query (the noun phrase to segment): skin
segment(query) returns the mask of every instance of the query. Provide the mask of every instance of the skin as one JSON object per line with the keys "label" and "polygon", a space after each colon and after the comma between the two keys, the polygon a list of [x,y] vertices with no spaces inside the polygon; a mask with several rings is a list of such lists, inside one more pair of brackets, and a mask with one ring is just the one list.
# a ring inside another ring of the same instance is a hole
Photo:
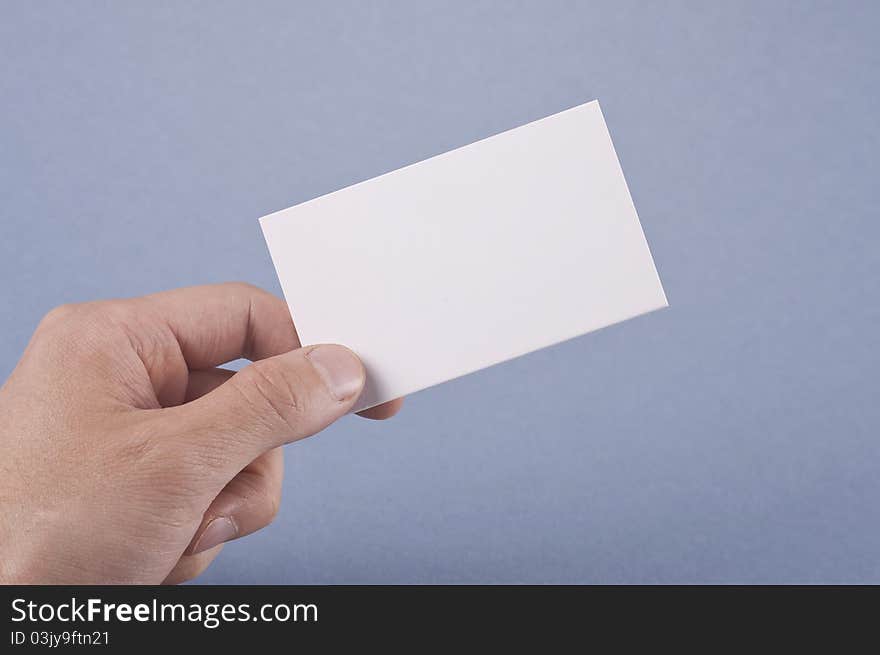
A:
{"label": "skin", "polygon": [[[65,305],[50,312],[40,323],[15,370],[0,392],[0,583],[74,584],[177,583],[194,578],[207,568],[227,541],[249,534],[271,523],[279,508],[283,470],[282,445],[315,434],[351,410],[364,385],[364,368],[354,354],[340,345],[301,346],[285,302],[251,285],[234,283],[181,289],[138,298]],[[385,419],[399,411],[400,400],[361,413],[368,418]],[[237,373],[217,367],[239,357],[254,362]]]}

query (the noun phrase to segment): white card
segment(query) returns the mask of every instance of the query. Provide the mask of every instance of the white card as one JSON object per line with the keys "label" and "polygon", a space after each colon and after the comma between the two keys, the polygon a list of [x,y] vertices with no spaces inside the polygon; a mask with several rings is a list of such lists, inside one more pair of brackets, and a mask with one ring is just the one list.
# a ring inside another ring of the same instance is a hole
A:
{"label": "white card", "polygon": [[355,410],[360,410],[668,305],[597,100],[263,217],[261,224],[302,344],[341,343],[356,352],[365,364],[368,382]]}

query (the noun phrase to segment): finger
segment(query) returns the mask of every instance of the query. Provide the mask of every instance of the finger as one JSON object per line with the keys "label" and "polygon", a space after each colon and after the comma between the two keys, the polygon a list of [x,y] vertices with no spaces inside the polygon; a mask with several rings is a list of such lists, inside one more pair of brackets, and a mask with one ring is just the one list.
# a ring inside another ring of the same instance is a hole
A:
{"label": "finger", "polygon": [[194,555],[182,555],[175,566],[165,579],[162,584],[170,585],[174,585],[194,579],[203,573],[219,554],[223,547],[221,544],[212,549],[204,551]]}
{"label": "finger", "polygon": [[314,434],[348,412],[363,389],[365,374],[361,361],[349,349],[336,345],[321,345],[297,349],[287,353],[252,363],[211,392],[186,404],[159,410],[158,420],[168,421],[162,433],[187,455],[187,461],[203,459],[219,468],[231,478],[259,455],[273,448]]}
{"label": "finger", "polygon": [[210,549],[222,543],[245,536],[269,525],[274,519],[280,505],[283,476],[283,452],[279,447],[260,456],[231,480],[210,505],[186,552],[188,554],[196,554]]}
{"label": "finger", "polygon": [[173,332],[190,369],[206,369],[240,358],[256,360],[280,354],[298,348],[300,344],[286,303],[281,299],[259,288],[243,283],[227,283],[223,284],[188,287],[149,295],[141,299]]}
{"label": "finger", "polygon": [[390,418],[397,414],[401,409],[403,402],[403,398],[398,398],[383,404],[358,412],[358,415],[365,418],[376,420],[382,420]]}
{"label": "finger", "polygon": [[220,368],[213,368],[211,369],[190,371],[188,377],[188,382],[185,397],[185,403],[202,396],[218,387],[234,375],[236,371]]}
{"label": "finger", "polygon": [[[284,353],[299,347],[300,343],[286,303],[281,299],[261,289],[245,283],[226,283],[184,288],[153,294],[144,298],[171,328],[180,346],[188,367],[192,369],[207,369],[240,358],[256,360]],[[397,399],[383,405],[366,410],[358,415],[373,419],[385,419],[397,414],[402,404],[402,399]],[[189,388],[185,399],[190,400],[198,396],[190,393]],[[199,377],[194,370],[189,375]],[[201,395],[211,389],[205,388]]]}
{"label": "finger", "polygon": [[[186,393],[185,401],[188,402],[202,396],[216,388],[233,376],[236,372],[218,367],[213,369],[191,371],[189,375],[189,381]],[[384,420],[392,417],[399,412],[403,404],[403,398],[399,398],[357,413],[362,417],[375,420]]]}

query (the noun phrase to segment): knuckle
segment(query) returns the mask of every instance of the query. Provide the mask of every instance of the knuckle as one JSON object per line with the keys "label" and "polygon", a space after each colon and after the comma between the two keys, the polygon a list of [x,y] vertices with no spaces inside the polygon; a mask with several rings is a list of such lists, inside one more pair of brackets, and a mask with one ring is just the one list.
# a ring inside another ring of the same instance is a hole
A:
{"label": "knuckle", "polygon": [[79,362],[79,357],[90,348],[91,341],[89,335],[93,332],[87,328],[88,322],[87,318],[93,311],[86,302],[82,304],[64,304],[49,311],[39,324],[35,331],[33,340],[39,351],[54,361],[65,360]]}
{"label": "knuckle", "polygon": [[265,301],[279,302],[279,298],[263,288],[247,282],[238,281],[227,283],[230,292],[235,295],[239,296],[244,299],[248,299],[252,303],[255,301],[267,302]]}
{"label": "knuckle", "polygon": [[270,295],[267,291],[251,283],[240,281],[236,281],[227,283],[225,283],[231,293],[247,298],[251,298],[261,296]]}
{"label": "knuckle", "polygon": [[258,529],[268,526],[276,519],[280,508],[280,498],[279,494],[274,493],[264,486],[261,486],[253,491],[249,503],[254,512],[253,516],[258,517],[259,525]]}
{"label": "knuckle", "polygon": [[280,509],[281,495],[281,490],[274,488],[264,476],[257,474],[244,475],[240,474],[237,480],[238,487],[237,491],[243,496],[248,498],[248,505],[257,508],[257,513],[260,517],[263,526],[269,525],[277,516]]}
{"label": "knuckle", "polygon": [[307,409],[307,395],[304,391],[304,385],[294,371],[272,359],[267,359],[252,364],[241,371],[234,377],[236,389],[252,404],[259,413],[268,412],[291,428],[295,428],[300,422]]}
{"label": "knuckle", "polygon": [[79,320],[86,313],[85,304],[73,303],[63,304],[52,309],[44,316],[39,325],[38,329],[43,332],[51,331],[53,332],[66,327]]}
{"label": "knuckle", "polygon": [[122,301],[91,301],[91,302],[63,304],[54,308],[47,313],[40,322],[37,331],[39,333],[56,335],[71,332],[78,332],[85,325],[103,323],[122,323],[131,313],[128,304]]}
{"label": "knuckle", "polygon": [[265,499],[264,503],[266,508],[267,524],[272,522],[277,518],[280,508],[280,502],[281,500],[279,494],[269,492],[265,492]]}
{"label": "knuckle", "polygon": [[232,289],[244,292],[256,292],[263,293],[263,290],[259,287],[251,283],[243,281],[234,281],[227,283]]}
{"label": "knuckle", "polygon": [[103,320],[107,320],[119,324],[125,324],[138,314],[137,309],[139,306],[140,299],[125,299],[127,300],[101,301],[88,304],[93,317],[99,317]]}
{"label": "knuckle", "polygon": [[63,358],[81,364],[92,362],[95,353],[111,351],[124,331],[120,329],[125,317],[130,313],[126,303],[118,301],[96,301],[94,302],[63,304],[49,311],[40,322],[34,334],[34,340],[38,347],[53,357]]}

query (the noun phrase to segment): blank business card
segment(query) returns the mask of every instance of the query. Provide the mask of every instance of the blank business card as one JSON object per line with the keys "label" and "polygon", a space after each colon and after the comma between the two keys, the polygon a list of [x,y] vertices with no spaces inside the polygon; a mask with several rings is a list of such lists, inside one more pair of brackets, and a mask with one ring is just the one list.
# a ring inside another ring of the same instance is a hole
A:
{"label": "blank business card", "polygon": [[266,216],[260,222],[303,346],[330,342],[346,345],[359,355],[367,368],[368,380],[357,411],[668,305],[597,100]]}

